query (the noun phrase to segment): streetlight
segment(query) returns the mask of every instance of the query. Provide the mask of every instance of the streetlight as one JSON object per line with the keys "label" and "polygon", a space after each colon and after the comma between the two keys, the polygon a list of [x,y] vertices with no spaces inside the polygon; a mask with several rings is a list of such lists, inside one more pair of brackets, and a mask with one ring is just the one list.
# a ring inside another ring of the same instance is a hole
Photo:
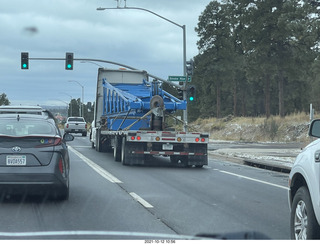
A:
{"label": "streetlight", "polygon": [[82,100],[80,106],[81,104],[80,112],[81,110],[80,115],[82,117],[84,117],[84,105],[83,107],[84,99],[84,86],[79,83],[78,81],[74,80],[70,80],[67,82],[75,82],[80,86],[82,87]]}
{"label": "streetlight", "polygon": [[68,108],[70,103],[68,103],[62,100],[58,99],[58,101],[60,101],[66,104],[66,115],[68,118]]}
{"label": "streetlight", "polygon": [[145,11],[157,16],[162,19],[166,20],[166,21],[171,23],[181,28],[182,28],[183,32],[183,74],[185,77],[186,73],[186,27],[185,25],[181,25],[160,15],[154,12],[144,8],[134,7],[127,7],[126,5],[123,7],[119,7],[119,2],[118,5],[116,8],[104,8],[100,7],[96,9],[99,11],[101,11],[109,9],[111,10],[114,9],[125,9],[140,10]]}
{"label": "streetlight", "polygon": [[95,62],[91,61],[82,61],[79,63],[90,63],[100,67],[100,68],[104,68],[104,67],[100,65]]}
{"label": "streetlight", "polygon": [[[119,0],[115,0],[117,1],[117,7],[115,8],[106,8],[100,7],[96,9],[99,11],[101,11],[109,9],[113,10],[114,9],[125,9],[140,10],[148,12],[175,25],[181,28],[182,28],[183,32],[183,76],[187,76],[186,71],[186,27],[185,25],[181,25],[160,15],[154,12],[144,8],[134,7],[127,7],[126,4],[126,0],[125,0],[125,4],[124,7],[120,7],[119,4]],[[185,124],[184,130],[187,131],[187,107],[183,112]],[[184,84],[183,94],[183,98],[186,99],[186,81]]]}
{"label": "streetlight", "polygon": [[[72,118],[73,113],[72,112],[72,96],[64,92],[61,92],[64,94],[70,97],[70,104],[69,102],[70,108],[70,115]],[[68,114],[67,112],[67,116],[68,118]]]}

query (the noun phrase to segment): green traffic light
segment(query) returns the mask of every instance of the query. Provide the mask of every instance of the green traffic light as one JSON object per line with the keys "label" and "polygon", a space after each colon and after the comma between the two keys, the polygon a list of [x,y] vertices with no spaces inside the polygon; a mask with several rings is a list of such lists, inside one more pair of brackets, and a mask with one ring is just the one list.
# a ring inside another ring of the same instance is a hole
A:
{"label": "green traffic light", "polygon": [[24,70],[25,69],[27,68],[27,64],[24,63],[22,66]]}
{"label": "green traffic light", "polygon": [[69,64],[67,66],[68,69],[71,69],[73,67],[71,66],[73,65]]}
{"label": "green traffic light", "polygon": [[194,97],[190,97],[189,100],[192,101],[194,100]]}

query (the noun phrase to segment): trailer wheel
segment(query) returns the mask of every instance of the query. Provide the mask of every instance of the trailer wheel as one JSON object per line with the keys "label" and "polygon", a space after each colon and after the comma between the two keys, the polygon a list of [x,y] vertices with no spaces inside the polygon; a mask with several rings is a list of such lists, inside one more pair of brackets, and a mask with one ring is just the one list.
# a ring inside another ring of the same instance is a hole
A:
{"label": "trailer wheel", "polygon": [[204,165],[195,165],[196,168],[203,168]]}
{"label": "trailer wheel", "polygon": [[172,155],[170,157],[170,161],[172,164],[176,164],[180,161],[179,160],[178,156]]}
{"label": "trailer wheel", "polygon": [[189,165],[189,163],[188,156],[181,156],[180,161],[181,161],[181,165],[187,168],[191,167],[193,165]]}
{"label": "trailer wheel", "polygon": [[97,130],[96,135],[96,140],[95,147],[96,151],[101,152],[102,150],[101,151],[101,146],[100,143],[101,145],[100,136],[100,132],[101,131]]}
{"label": "trailer wheel", "polygon": [[121,139],[120,137],[116,137],[115,139],[114,152],[114,157],[115,161],[120,162],[121,160],[121,150],[122,152],[121,147]]}
{"label": "trailer wheel", "polygon": [[123,165],[128,165],[128,157],[129,159],[128,149],[126,143],[126,138],[124,137],[122,138],[121,153],[121,161]]}

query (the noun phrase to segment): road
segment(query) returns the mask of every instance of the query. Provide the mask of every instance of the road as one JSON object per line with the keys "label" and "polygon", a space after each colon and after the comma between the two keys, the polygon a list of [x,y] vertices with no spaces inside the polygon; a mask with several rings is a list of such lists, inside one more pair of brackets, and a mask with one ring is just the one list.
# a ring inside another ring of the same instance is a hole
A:
{"label": "road", "polygon": [[0,204],[0,232],[53,231],[80,230],[88,230],[121,231],[191,235],[199,233],[221,233],[245,231],[258,231],[273,239],[289,239],[289,210],[287,200],[287,174],[260,169],[225,161],[210,158],[209,165],[202,168],[189,168],[171,167],[167,158],[158,158],[153,160],[149,166],[124,166],[113,160],[113,154],[99,153],[92,149],[87,137],[76,136],[74,141],[69,143],[71,161],[70,184],[70,197],[68,201],[61,202],[33,199],[5,199]]}

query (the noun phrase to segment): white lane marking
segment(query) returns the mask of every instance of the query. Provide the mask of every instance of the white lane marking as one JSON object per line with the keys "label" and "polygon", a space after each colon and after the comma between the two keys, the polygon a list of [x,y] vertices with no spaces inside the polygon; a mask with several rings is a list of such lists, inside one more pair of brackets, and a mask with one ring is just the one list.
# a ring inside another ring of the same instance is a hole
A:
{"label": "white lane marking", "polygon": [[141,204],[146,208],[152,208],[154,207],[138,195],[136,193],[132,192],[130,193],[129,193],[135,200]]}
{"label": "white lane marking", "polygon": [[245,176],[229,172],[221,170],[214,169],[216,170],[222,173],[223,173],[239,177],[245,179],[253,181],[260,183],[269,185],[283,189],[288,190],[290,189],[287,187],[286,187],[279,185],[264,181],[260,180]]}
{"label": "white lane marking", "polygon": [[110,173],[92,161],[76,150],[73,147],[69,146],[68,145],[69,150],[73,152],[74,153],[86,163],[94,170],[103,177],[112,183],[122,183],[122,182]]}

